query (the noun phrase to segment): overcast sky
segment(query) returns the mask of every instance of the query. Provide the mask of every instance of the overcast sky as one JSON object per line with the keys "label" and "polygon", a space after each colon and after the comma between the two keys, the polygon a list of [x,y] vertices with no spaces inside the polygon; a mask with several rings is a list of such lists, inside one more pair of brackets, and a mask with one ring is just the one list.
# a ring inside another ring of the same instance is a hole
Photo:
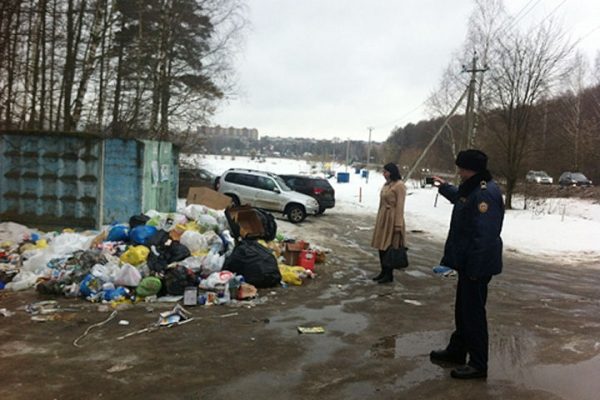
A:
{"label": "overcast sky", "polygon": [[[393,128],[428,117],[423,103],[435,88],[454,51],[460,48],[465,39],[467,20],[473,9],[473,0],[248,0],[250,27],[246,33],[245,45],[237,60],[239,94],[236,99],[222,105],[213,120],[215,125],[256,128],[261,136],[368,139],[368,127],[374,127],[372,140],[384,141]],[[551,14],[557,17],[574,41],[586,35],[579,46],[592,64],[600,45],[600,0],[504,0],[510,14],[522,13],[520,25],[531,25]]]}

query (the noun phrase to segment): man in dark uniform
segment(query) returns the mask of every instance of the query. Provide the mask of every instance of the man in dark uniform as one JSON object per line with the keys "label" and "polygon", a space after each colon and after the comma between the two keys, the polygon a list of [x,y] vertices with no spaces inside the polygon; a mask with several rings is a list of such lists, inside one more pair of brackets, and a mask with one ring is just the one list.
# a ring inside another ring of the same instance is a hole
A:
{"label": "man in dark uniform", "polygon": [[492,276],[500,273],[502,269],[502,241],[500,236],[504,214],[504,204],[501,191],[487,169],[487,156],[481,151],[472,149],[459,152],[456,161],[462,182],[458,188],[446,182],[442,178],[434,177],[434,182],[440,185],[438,192],[454,204],[449,231],[441,264],[458,271],[458,279],[455,304],[455,329],[446,348],[442,350],[437,350],[430,353],[431,360],[458,364],[459,366],[451,371],[451,377],[462,379],[487,378],[488,348],[488,335],[486,311],[487,288]]}

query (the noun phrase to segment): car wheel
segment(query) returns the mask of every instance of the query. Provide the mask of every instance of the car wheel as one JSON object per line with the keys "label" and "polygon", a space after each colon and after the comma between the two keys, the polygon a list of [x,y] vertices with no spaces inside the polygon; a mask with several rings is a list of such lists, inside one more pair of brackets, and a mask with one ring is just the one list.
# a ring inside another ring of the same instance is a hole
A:
{"label": "car wheel", "polygon": [[286,212],[288,220],[293,223],[298,223],[303,221],[306,217],[306,213],[303,207],[299,205],[293,204],[288,207]]}
{"label": "car wheel", "polygon": [[327,209],[323,208],[319,208],[318,212],[317,213],[318,215],[322,215],[325,211]]}
{"label": "car wheel", "polygon": [[238,197],[234,194],[227,194],[227,196],[231,197],[231,198],[233,202],[234,206],[240,206],[240,201]]}

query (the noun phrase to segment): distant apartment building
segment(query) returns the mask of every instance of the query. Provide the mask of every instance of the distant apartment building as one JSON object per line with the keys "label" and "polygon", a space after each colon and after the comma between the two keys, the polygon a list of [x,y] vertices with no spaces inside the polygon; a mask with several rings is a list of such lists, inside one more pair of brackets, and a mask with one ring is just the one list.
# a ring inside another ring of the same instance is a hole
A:
{"label": "distant apartment building", "polygon": [[217,125],[213,127],[205,126],[201,126],[197,128],[197,133],[202,136],[207,137],[236,137],[248,139],[253,140],[258,140],[258,130],[254,128],[253,129],[228,127],[228,128]]}

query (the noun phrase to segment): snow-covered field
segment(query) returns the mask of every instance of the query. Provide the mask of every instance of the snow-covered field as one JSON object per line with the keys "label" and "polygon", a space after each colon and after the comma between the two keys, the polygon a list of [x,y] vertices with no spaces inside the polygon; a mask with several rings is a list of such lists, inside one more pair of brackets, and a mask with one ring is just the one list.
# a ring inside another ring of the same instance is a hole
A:
{"label": "snow-covered field", "polygon": [[[600,262],[600,205],[588,200],[549,198],[530,203],[527,210],[507,210],[505,218],[502,236],[507,251],[534,258],[541,258],[565,264],[585,262]],[[413,181],[407,183],[408,189],[405,214],[408,231],[415,230],[423,232],[434,240],[444,240],[448,229],[452,205],[442,197],[437,195],[437,190],[433,188],[421,188]],[[344,166],[334,165],[333,169],[339,172],[350,172],[350,179],[349,183],[338,183],[334,177],[330,181],[336,192],[336,207],[325,214],[346,213],[376,214],[378,206],[380,189],[384,182],[383,175],[371,170],[368,182],[353,170]],[[243,157],[202,156],[196,155],[185,159],[219,175],[229,168],[250,168],[278,173],[321,174],[322,165],[306,161],[274,158],[268,158],[263,162]],[[514,202],[515,206],[520,206],[518,197]]]}

